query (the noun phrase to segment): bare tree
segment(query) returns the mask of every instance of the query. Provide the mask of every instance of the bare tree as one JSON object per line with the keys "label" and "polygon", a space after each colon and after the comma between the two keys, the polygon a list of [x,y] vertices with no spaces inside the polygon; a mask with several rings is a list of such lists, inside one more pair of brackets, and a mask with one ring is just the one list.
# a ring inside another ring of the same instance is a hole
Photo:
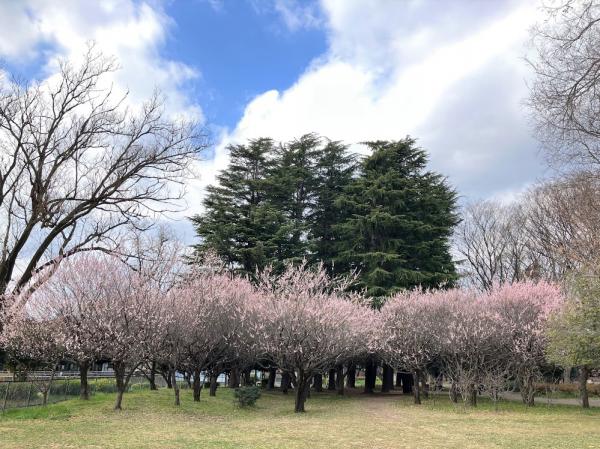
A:
{"label": "bare tree", "polygon": [[78,68],[63,60],[57,76],[41,83],[24,84],[0,79],[0,296],[0,309],[10,293],[22,291],[39,271],[74,253],[90,250],[112,250],[123,226],[141,227],[144,219],[177,207],[177,201],[183,193],[183,178],[189,173],[190,163],[207,145],[207,138],[193,122],[166,118],[160,95],[156,94],[138,109],[125,106],[125,98],[116,96],[106,80],[116,68],[114,60],[101,56],[91,46]]}
{"label": "bare tree", "polygon": [[589,266],[597,261],[600,250],[600,179],[592,172],[577,172],[561,178],[538,185],[527,193],[524,198],[527,220],[523,229],[527,236],[529,250],[537,262],[536,268],[541,276],[550,280],[562,280],[567,273],[583,266]]}
{"label": "bare tree", "polygon": [[454,237],[455,247],[458,252],[463,258],[463,273],[468,282],[473,284],[482,289],[487,290],[491,289],[495,283],[515,282],[523,279],[531,262],[527,248],[526,236],[522,231],[525,218],[523,211],[519,204],[504,205],[495,201],[488,200],[469,204],[463,209],[462,222],[457,226]]}
{"label": "bare tree", "polygon": [[600,2],[596,0],[550,0],[545,3],[546,16],[544,21],[533,28],[533,45],[536,55],[528,61],[536,74],[530,89],[529,104],[539,137],[554,161],[567,165],[600,166],[600,158],[600,63]]}

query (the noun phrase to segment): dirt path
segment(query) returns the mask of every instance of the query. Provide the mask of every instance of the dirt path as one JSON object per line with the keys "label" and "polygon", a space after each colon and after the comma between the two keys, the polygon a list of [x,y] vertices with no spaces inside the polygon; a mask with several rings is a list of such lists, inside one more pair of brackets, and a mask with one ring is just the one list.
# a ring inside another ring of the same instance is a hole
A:
{"label": "dirt path", "polygon": [[[536,397],[536,404],[549,404],[564,405],[581,406],[580,399],[572,398],[556,398]],[[521,401],[522,399],[519,393],[504,393],[502,396],[504,399],[512,401]],[[590,407],[600,407],[600,399],[595,399],[589,398]]]}

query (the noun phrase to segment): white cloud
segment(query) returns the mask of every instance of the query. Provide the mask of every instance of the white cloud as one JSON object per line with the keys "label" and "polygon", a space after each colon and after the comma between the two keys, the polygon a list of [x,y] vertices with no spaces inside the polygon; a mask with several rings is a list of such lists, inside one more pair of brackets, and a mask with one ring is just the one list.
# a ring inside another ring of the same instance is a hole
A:
{"label": "white cloud", "polygon": [[129,101],[133,104],[138,104],[151,96],[156,88],[162,91],[167,99],[166,109],[170,114],[191,116],[202,120],[202,109],[186,96],[185,83],[199,76],[196,70],[179,62],[165,59],[158,53],[167,35],[171,20],[162,10],[159,4],[138,3],[131,0],[111,0],[100,2],[83,2],[76,0],[51,1],[43,0],[26,0],[19,2],[1,2],[0,7],[0,58],[18,64],[34,60],[45,66],[45,76],[50,76],[56,72],[56,59],[65,57],[75,61],[80,58],[91,41],[105,54],[116,57],[121,67],[111,80],[119,91],[129,91]]}
{"label": "white cloud", "polygon": [[[346,0],[322,0],[329,43],[329,51],[314,61],[292,86],[283,91],[267,91],[250,101],[236,127],[224,137],[225,141],[240,141],[261,136],[288,139],[313,131],[351,143],[377,138],[396,139],[411,134],[431,153],[433,167],[448,175],[461,194],[487,196],[497,192],[520,188],[539,173],[540,166],[520,103],[526,93],[524,79],[528,74],[521,58],[530,25],[536,20],[535,4],[512,1],[498,2],[447,2],[442,9],[437,1],[420,1],[399,2],[383,0],[374,7],[372,3]],[[227,157],[220,155],[220,166]]]}
{"label": "white cloud", "polygon": [[[239,123],[218,137],[214,158],[199,165],[201,180],[189,184],[188,215],[197,212],[204,189],[228,163],[226,144],[264,135],[284,140],[312,131],[351,143],[374,138],[397,139],[411,133],[431,154],[433,167],[449,176],[462,194],[485,196],[519,190],[539,174],[540,166],[520,103],[525,94],[526,66],[521,60],[528,27],[536,18],[535,4],[518,0],[500,0],[492,2],[418,0],[396,1],[322,0],[320,4],[290,0],[254,1],[255,6],[271,8],[290,32],[318,26],[325,30],[329,47],[326,53],[315,59],[288,89],[266,91],[249,102]],[[99,2],[27,0],[0,3],[0,56],[13,62],[39,60],[46,61],[46,74],[52,73],[56,56],[77,57],[89,40],[95,40],[103,50],[118,57],[123,67],[114,80],[121,89],[129,87],[133,101],[144,99],[158,86],[169,99],[168,108],[171,113],[201,116],[201,109],[186,93],[186,83],[200,75],[195,69],[161,56],[160,51],[172,22],[158,3],[138,3],[131,0],[118,0]],[[216,8],[222,8],[221,0],[208,0]]]}
{"label": "white cloud", "polygon": [[[49,80],[56,75],[58,58],[67,58],[75,63],[81,59],[91,41],[105,56],[114,56],[121,68],[104,80],[118,97],[128,92],[127,102],[130,106],[137,107],[159,90],[165,98],[165,111],[169,116],[203,121],[202,109],[187,92],[187,83],[200,76],[197,70],[182,63],[162,57],[160,52],[173,21],[164,13],[159,3],[136,2],[132,0],[111,0],[99,2],[84,2],[77,0],[26,0],[21,2],[0,2],[0,60],[5,59],[17,67],[21,64],[34,63],[42,67],[40,76]],[[193,205],[199,202],[197,189],[190,188],[191,194],[186,203]],[[185,232],[185,226],[179,226],[183,238],[191,242],[190,232]],[[182,219],[184,214],[177,214],[177,218]]]}

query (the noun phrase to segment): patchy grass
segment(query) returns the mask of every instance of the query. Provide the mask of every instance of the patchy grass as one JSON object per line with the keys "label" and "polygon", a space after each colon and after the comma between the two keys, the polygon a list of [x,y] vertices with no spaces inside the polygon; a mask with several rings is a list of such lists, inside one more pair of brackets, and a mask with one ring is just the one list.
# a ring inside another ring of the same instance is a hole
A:
{"label": "patchy grass", "polygon": [[47,406],[8,411],[0,417],[0,445],[1,449],[18,448],[267,448],[345,448],[395,448],[600,448],[600,409],[585,411],[575,407],[541,405],[529,410],[517,403],[501,403],[498,413],[485,401],[476,410],[453,405],[445,398],[436,398],[418,406],[411,405],[411,397],[382,395],[368,396],[357,394],[340,397],[332,393],[313,394],[307,404],[307,413],[300,415],[293,414],[293,395],[284,396],[280,392],[264,393],[254,408],[240,408],[234,405],[232,391],[222,388],[213,399],[203,390],[202,403],[193,403],[190,390],[182,390],[182,407],[174,407],[170,390],[141,391],[125,394],[123,412],[112,411],[114,395],[98,393],[88,403],[75,399]]}

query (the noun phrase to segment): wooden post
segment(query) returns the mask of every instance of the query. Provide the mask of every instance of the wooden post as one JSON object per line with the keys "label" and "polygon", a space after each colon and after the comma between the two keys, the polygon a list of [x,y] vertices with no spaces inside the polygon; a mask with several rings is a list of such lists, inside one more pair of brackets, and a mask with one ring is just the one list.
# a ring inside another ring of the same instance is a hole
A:
{"label": "wooden post", "polygon": [[30,383],[30,387],[28,391],[27,403],[27,407],[31,406],[30,405],[30,402],[31,394],[33,383]]}
{"label": "wooden post", "polygon": [[2,407],[3,412],[4,412],[6,408],[8,395],[10,386],[10,382],[7,382],[6,387],[5,394],[3,402],[3,409]]}
{"label": "wooden post", "polygon": [[65,400],[68,399],[69,385],[69,378],[68,375],[66,381],[65,396]]}

